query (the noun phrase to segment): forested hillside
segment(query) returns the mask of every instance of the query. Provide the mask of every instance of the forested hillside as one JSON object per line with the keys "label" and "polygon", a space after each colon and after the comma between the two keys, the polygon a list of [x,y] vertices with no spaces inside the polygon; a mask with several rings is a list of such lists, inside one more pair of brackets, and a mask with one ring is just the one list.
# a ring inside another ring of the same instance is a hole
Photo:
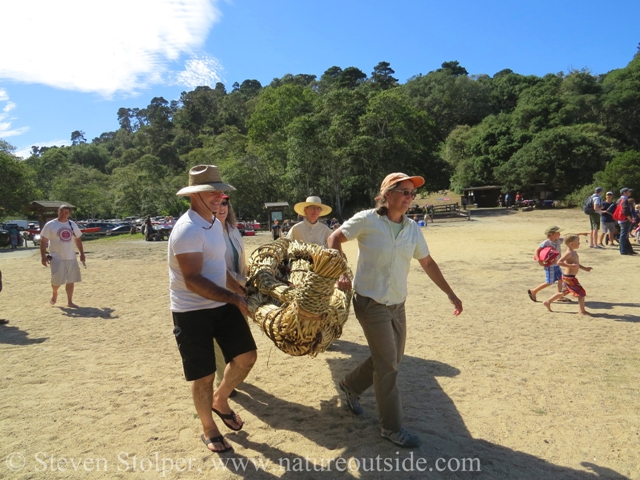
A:
{"label": "forested hillside", "polygon": [[597,183],[607,188],[640,187],[640,54],[625,67],[599,76],[585,70],[539,76],[524,76],[507,69],[492,75],[471,75],[457,62],[446,62],[438,69],[399,84],[389,63],[380,62],[369,76],[355,67],[331,67],[321,76],[288,74],[263,87],[256,79],[234,84],[230,93],[221,82],[213,88],[203,86],[182,94],[178,100],[153,99],[147,107],[117,110],[119,129],[88,141],[81,130],[71,133],[72,147],[32,148],[32,155],[24,161],[14,156],[12,145],[0,139],[0,216],[19,213],[24,204],[37,199],[64,200],[79,207],[77,216],[106,218],[150,214],[179,214],[187,205],[174,193],[187,183],[187,168],[200,163],[218,164],[225,179],[239,190],[232,197],[240,217],[263,217],[263,202],[284,201],[294,204],[309,195],[319,195],[341,217],[370,206],[380,181],[391,170],[424,175],[427,191],[497,184],[516,190],[543,181],[565,195]]}

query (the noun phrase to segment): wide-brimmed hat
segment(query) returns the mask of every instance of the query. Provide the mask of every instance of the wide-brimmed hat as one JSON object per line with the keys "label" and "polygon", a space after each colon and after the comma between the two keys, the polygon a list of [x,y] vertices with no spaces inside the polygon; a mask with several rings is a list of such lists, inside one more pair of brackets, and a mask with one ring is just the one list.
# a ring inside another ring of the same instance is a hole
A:
{"label": "wide-brimmed hat", "polygon": [[329,214],[333,210],[330,206],[322,204],[320,197],[316,196],[308,196],[306,201],[295,204],[294,211],[300,215],[304,216],[305,214],[304,209],[308,206],[317,206],[321,208],[320,216],[324,216]]}
{"label": "wide-brimmed hat", "polygon": [[562,230],[560,227],[556,226],[551,226],[545,230],[545,235],[548,235],[562,231]]}
{"label": "wide-brimmed hat", "polygon": [[410,180],[413,184],[414,188],[418,188],[425,184],[425,180],[422,176],[408,176],[407,174],[399,172],[395,172],[390,174],[386,176],[381,185],[379,195],[374,199],[379,200],[387,189],[392,186],[406,180]]}
{"label": "wide-brimmed hat", "polygon": [[193,167],[189,171],[189,186],[181,189],[176,195],[181,196],[187,196],[192,194],[201,192],[224,191],[236,190],[234,187],[222,181],[218,167],[214,165],[198,165]]}

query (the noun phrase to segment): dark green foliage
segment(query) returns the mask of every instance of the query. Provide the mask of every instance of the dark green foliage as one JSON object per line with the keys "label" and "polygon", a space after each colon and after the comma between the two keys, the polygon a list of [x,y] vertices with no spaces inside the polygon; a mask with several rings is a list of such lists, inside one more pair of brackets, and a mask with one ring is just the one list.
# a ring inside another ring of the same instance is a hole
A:
{"label": "dark green foliage", "polygon": [[11,153],[16,149],[0,138],[0,174],[0,217],[15,214],[24,214],[23,209],[24,205],[28,203],[36,193],[36,179],[35,172],[25,162],[21,161]]}
{"label": "dark green foliage", "polygon": [[636,56],[627,67],[598,76],[582,69],[543,77],[520,75],[507,68],[493,75],[471,75],[456,61],[443,62],[442,67],[399,84],[388,61],[375,65],[370,77],[357,67],[330,67],[321,75],[287,74],[264,87],[255,79],[234,83],[229,92],[221,82],[212,87],[200,86],[172,101],[157,96],[144,108],[121,108],[117,111],[118,131],[106,132],[87,143],[82,130],[73,131],[71,147],[33,147],[30,159],[17,161],[9,144],[0,140],[0,167],[10,175],[2,175],[1,207],[14,212],[36,198],[68,201],[77,205],[79,215],[108,217],[150,214],[180,214],[189,204],[174,193],[187,183],[187,168],[202,163],[219,165],[225,180],[239,189],[230,195],[239,217],[261,217],[265,201],[287,201],[291,205],[310,195],[320,195],[339,217],[372,205],[381,179],[392,170],[426,176],[426,191],[497,184],[516,190],[540,182],[562,193],[592,189],[595,180],[607,188],[640,187],[640,57]]}
{"label": "dark green foliage", "polygon": [[636,200],[640,200],[640,152],[635,150],[630,150],[623,153],[618,154],[612,161],[608,163],[604,170],[595,175],[596,182],[602,185],[605,189],[614,191],[617,194],[621,188],[625,187],[633,189],[633,195]]}

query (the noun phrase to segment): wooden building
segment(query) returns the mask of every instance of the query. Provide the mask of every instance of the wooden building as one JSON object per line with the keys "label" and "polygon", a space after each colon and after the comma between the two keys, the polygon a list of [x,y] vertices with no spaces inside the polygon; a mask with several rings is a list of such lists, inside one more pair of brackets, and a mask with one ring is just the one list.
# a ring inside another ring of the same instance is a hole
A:
{"label": "wooden building", "polygon": [[38,221],[41,229],[49,220],[58,217],[58,208],[62,205],[68,206],[72,212],[78,207],[76,207],[66,202],[56,201],[47,201],[43,200],[41,201],[34,201],[26,207],[27,211],[34,214],[38,217]]}

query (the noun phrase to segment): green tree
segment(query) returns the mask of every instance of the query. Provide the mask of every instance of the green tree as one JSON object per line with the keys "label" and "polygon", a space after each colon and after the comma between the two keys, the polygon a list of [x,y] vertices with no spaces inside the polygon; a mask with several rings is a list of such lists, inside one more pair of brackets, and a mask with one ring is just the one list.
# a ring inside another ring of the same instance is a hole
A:
{"label": "green tree", "polygon": [[537,183],[544,183],[557,188],[561,191],[567,193],[592,182],[595,173],[603,169],[615,153],[611,139],[604,134],[604,127],[593,124],[583,124],[583,125],[567,126],[546,130],[538,134],[495,171],[499,181],[510,189],[519,189]]}
{"label": "green tree", "polygon": [[390,63],[384,61],[380,62],[375,66],[371,76],[371,81],[375,89],[380,90],[386,90],[394,87],[398,85],[398,80],[392,76],[396,72],[390,67]]}
{"label": "green tree", "polygon": [[474,79],[465,75],[459,76],[453,75],[450,69],[443,69],[424,76],[413,77],[403,87],[416,107],[424,111],[434,120],[439,140],[444,141],[452,130],[459,125],[476,125],[492,112],[490,82],[485,78]]}
{"label": "green tree", "polygon": [[596,173],[595,177],[596,183],[604,187],[617,193],[621,188],[625,187],[633,189],[635,198],[638,199],[638,195],[640,191],[640,152],[635,150],[631,150],[617,154],[606,166],[603,171]]}
{"label": "green tree", "polygon": [[604,123],[612,136],[634,149],[640,152],[640,136],[638,132],[640,128],[640,56],[636,56],[625,68],[612,71],[606,75],[602,83],[603,93],[602,97],[604,118]]}
{"label": "green tree", "polygon": [[468,71],[460,65],[458,61],[450,61],[441,63],[442,68],[437,71],[448,71],[452,76],[456,77],[464,75],[468,75]]}
{"label": "green tree", "polygon": [[23,213],[23,209],[27,204],[36,199],[35,176],[35,172],[25,163],[10,153],[16,149],[4,140],[0,140],[0,171],[3,173],[0,176],[0,216],[4,216],[19,213]]}
{"label": "green tree", "polygon": [[49,194],[50,198],[68,202],[79,208],[75,214],[80,218],[108,218],[113,212],[113,196],[111,192],[109,176],[92,167],[80,165],[76,165],[65,174],[57,176],[54,180]]}
{"label": "green tree", "polygon": [[[370,99],[366,113],[360,117],[360,134],[356,142],[366,171],[380,172],[401,171],[424,175],[426,179],[425,188],[430,191],[444,188],[448,183],[449,173],[447,164],[437,156],[439,144],[434,123],[427,114],[412,105],[407,95],[401,90],[394,89],[380,92]],[[367,184],[371,199],[376,194],[381,178],[369,178]]]}
{"label": "green tree", "polygon": [[80,145],[78,144],[86,143],[85,133],[82,131],[77,130],[71,133],[71,137],[72,145]]}

